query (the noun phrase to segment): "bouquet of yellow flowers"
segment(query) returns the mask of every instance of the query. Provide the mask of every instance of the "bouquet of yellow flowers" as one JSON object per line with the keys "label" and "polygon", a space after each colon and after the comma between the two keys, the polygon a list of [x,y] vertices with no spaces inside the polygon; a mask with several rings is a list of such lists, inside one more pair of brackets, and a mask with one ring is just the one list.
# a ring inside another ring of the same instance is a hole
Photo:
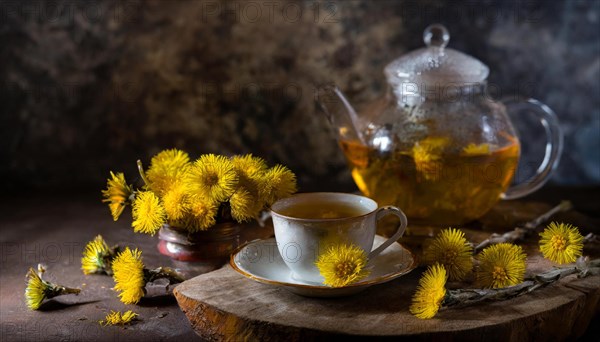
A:
{"label": "bouquet of yellow flowers", "polygon": [[186,231],[191,233],[207,229],[218,223],[236,220],[240,223],[258,218],[259,214],[277,200],[292,195],[296,190],[296,176],[285,166],[279,165],[269,168],[264,160],[250,154],[228,158],[220,155],[206,154],[191,162],[188,153],[175,149],[161,151],[151,159],[150,167],[145,172],[141,163],[138,159],[138,170],[145,185],[140,189],[134,189],[132,185],[128,185],[123,173],[111,173],[106,189],[102,191],[104,200],[108,205],[114,220],[118,219],[127,205],[132,205],[133,225],[134,231],[153,235],[165,224],[169,224],[172,228]]}

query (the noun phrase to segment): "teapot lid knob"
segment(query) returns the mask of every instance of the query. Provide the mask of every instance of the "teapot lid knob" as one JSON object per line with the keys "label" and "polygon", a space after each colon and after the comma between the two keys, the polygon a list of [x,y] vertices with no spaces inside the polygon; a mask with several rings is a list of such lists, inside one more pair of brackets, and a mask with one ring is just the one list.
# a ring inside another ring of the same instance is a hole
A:
{"label": "teapot lid knob", "polygon": [[423,36],[424,43],[429,47],[433,46],[438,47],[442,49],[446,47],[450,39],[450,35],[446,27],[440,24],[432,24],[427,27],[424,31]]}
{"label": "teapot lid knob", "polygon": [[427,27],[422,35],[426,47],[409,52],[388,64],[384,70],[389,84],[393,87],[397,88],[408,82],[430,85],[435,85],[453,83],[480,83],[485,81],[489,73],[488,67],[480,61],[473,57],[447,47],[451,36],[445,26],[439,24],[434,24]]}

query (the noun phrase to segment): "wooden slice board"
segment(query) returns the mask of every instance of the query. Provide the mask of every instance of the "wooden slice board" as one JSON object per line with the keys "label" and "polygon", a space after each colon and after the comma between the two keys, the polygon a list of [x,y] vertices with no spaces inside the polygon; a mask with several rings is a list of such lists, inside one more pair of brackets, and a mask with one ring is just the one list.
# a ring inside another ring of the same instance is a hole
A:
{"label": "wooden slice board", "polygon": [[[454,340],[555,340],[576,338],[584,333],[592,318],[599,313],[600,295],[600,275],[577,280],[575,276],[568,277],[557,283],[529,294],[508,301],[483,303],[466,308],[442,310],[431,320],[420,320],[411,315],[408,310],[412,296],[423,268],[419,268],[408,275],[388,283],[372,287],[351,297],[324,299],[301,297],[283,289],[252,281],[235,272],[229,265],[219,270],[193,278],[179,285],[174,292],[180,306],[199,335],[208,340],[271,340],[300,341],[340,336],[391,337],[395,339]],[[537,251],[537,237],[533,237],[524,244],[528,257],[528,274],[550,269],[553,264],[543,259]],[[469,239],[474,242],[482,241],[489,233],[480,229],[465,229]],[[564,221],[574,223],[588,221],[579,214],[563,214]],[[549,207],[532,205],[531,217],[541,213]],[[586,247],[584,254],[599,257],[597,246]],[[448,287],[470,287],[474,285],[452,283]],[[419,240],[414,236],[404,239],[409,242]],[[500,210],[513,210],[508,207]],[[498,218],[494,223],[501,223]]]}

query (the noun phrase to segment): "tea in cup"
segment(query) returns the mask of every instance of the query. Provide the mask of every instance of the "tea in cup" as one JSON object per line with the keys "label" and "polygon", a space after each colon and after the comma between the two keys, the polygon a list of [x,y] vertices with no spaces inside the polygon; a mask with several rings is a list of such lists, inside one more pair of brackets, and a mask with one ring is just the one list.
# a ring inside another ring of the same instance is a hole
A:
{"label": "tea in cup", "polygon": [[[353,244],[361,248],[367,253],[369,262],[373,260],[384,250],[400,238],[404,234],[407,224],[406,216],[400,209],[390,206],[379,208],[377,203],[371,199],[363,196],[345,193],[318,192],[297,194],[278,201],[272,205],[271,210],[278,249],[284,261],[292,272],[292,277],[301,281],[321,284],[324,280],[315,264],[318,257],[330,246],[337,244]],[[394,235],[377,248],[372,250],[378,222],[382,217],[392,215],[399,217],[400,222]]]}

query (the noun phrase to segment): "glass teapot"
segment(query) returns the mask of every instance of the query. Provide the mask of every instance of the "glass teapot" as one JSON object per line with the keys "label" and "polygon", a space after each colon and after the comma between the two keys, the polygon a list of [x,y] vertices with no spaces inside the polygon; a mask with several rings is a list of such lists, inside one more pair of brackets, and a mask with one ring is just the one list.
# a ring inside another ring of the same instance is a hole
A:
{"label": "glass teapot", "polygon": [[[389,85],[386,94],[357,113],[337,87],[328,85],[318,88],[317,100],[337,131],[339,144],[348,162],[354,181],[362,192],[382,205],[394,205],[402,209],[413,223],[440,225],[453,225],[465,223],[481,217],[500,199],[515,199],[526,195],[538,189],[547,181],[559,162],[563,141],[561,130],[556,116],[549,107],[533,99],[498,102],[488,96],[486,84],[489,69],[480,60],[446,47],[450,38],[445,26],[436,24],[428,27],[423,34],[426,47],[409,53],[391,62],[384,70]],[[547,135],[545,156],[534,176],[518,185],[511,185],[520,155],[520,144],[507,112],[525,113],[535,116],[542,124]]]}

